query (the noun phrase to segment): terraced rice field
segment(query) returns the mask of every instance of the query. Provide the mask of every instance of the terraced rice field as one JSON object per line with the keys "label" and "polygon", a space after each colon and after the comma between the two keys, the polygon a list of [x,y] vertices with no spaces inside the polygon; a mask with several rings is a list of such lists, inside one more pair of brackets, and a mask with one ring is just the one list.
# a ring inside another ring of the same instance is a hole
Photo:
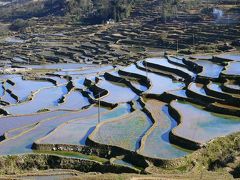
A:
{"label": "terraced rice field", "polygon": [[156,121],[155,121],[148,134],[146,134],[142,141],[144,145],[139,151],[142,154],[151,157],[163,157],[166,159],[170,159],[174,158],[181,157],[188,154],[190,152],[185,149],[180,148],[175,146],[169,142],[169,133],[171,129],[177,126],[177,122],[169,115],[167,103],[152,99],[146,101],[146,107]]}
{"label": "terraced rice field", "polygon": [[[32,153],[34,149],[45,151],[59,150],[76,151],[89,154],[100,154],[105,157],[112,157],[116,155],[124,155],[128,152],[147,158],[169,160],[186,156],[212,139],[240,131],[240,103],[239,56],[223,55],[212,56],[179,57],[169,56],[158,58],[147,59],[125,67],[104,65],[70,64],[61,64],[24,66],[24,73],[5,74],[0,76],[0,110],[1,114],[0,121],[0,155],[6,155],[28,153]],[[115,162],[122,163],[119,159]]]}

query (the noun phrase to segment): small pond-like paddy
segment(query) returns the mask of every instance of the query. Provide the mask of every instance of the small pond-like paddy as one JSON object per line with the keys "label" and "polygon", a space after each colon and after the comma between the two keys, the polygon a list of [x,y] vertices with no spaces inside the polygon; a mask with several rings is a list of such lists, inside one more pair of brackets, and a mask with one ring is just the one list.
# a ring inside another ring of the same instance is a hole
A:
{"label": "small pond-like paddy", "polygon": [[197,61],[193,61],[204,69],[201,71],[203,72],[199,73],[199,75],[212,78],[218,78],[224,67],[223,66],[210,61],[204,60],[195,60]]}
{"label": "small pond-like paddy", "polygon": [[222,115],[206,111],[199,107],[190,103],[186,103],[178,101],[173,101],[171,104],[172,107],[178,111],[181,117],[180,120],[181,121],[180,125],[175,128],[173,132],[177,134],[177,135],[197,142],[204,143],[216,137],[227,135],[236,132],[240,131],[240,118],[238,117]]}

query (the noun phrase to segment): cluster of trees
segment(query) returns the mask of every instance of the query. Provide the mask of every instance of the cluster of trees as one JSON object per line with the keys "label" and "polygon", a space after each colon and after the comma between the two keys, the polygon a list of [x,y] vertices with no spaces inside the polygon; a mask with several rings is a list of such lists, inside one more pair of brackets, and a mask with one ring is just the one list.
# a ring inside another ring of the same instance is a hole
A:
{"label": "cluster of trees", "polygon": [[172,19],[177,18],[179,10],[184,11],[198,7],[199,9],[201,6],[202,0],[189,0],[185,1],[181,0],[161,0],[161,9],[159,10],[161,13],[162,21],[166,23],[166,21]]}
{"label": "cluster of trees", "polygon": [[76,18],[79,19],[87,14],[93,10],[93,4],[91,0],[72,0],[68,2],[67,11],[69,14],[74,15],[75,15]]}
{"label": "cluster of trees", "polygon": [[178,0],[162,0],[162,6],[161,4],[162,9],[161,10],[162,14],[162,18],[165,23],[166,23],[167,19],[174,17],[178,16],[177,15],[178,8],[180,1]]}
{"label": "cluster of trees", "polygon": [[28,21],[21,19],[17,19],[11,24],[10,29],[10,30],[15,31],[19,31],[23,30],[28,27],[30,26],[28,25],[30,25]]}
{"label": "cluster of trees", "polygon": [[3,9],[0,8],[1,13],[0,15],[0,19],[13,20],[21,18],[22,19],[27,19],[33,17],[42,17],[48,15],[68,15],[72,17],[75,21],[79,21],[86,22],[92,24],[101,23],[111,19],[118,21],[124,18],[129,16],[131,11],[132,6],[136,0],[46,0],[42,1],[30,1],[22,2],[18,1],[10,6],[6,7]]}
{"label": "cluster of trees", "polygon": [[134,4],[135,0],[100,0],[102,1],[96,0],[71,0],[70,2],[69,0],[68,11],[69,13],[75,16],[76,19],[79,19],[86,23],[92,24],[101,23],[111,19],[118,21],[124,18],[129,16],[131,11],[132,5]]}
{"label": "cluster of trees", "polygon": [[104,3],[99,3],[99,0],[98,3],[101,8],[99,9],[99,13],[105,15],[109,17],[107,18],[115,19],[113,20],[118,21],[124,18],[129,16],[131,11],[132,6],[135,1],[133,0],[103,0]]}

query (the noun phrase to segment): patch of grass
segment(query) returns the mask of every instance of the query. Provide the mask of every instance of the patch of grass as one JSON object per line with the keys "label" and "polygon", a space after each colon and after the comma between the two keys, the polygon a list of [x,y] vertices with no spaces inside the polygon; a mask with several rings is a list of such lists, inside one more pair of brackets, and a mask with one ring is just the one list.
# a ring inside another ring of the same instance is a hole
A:
{"label": "patch of grass", "polygon": [[240,132],[238,132],[225,137],[221,137],[214,140],[209,143],[203,148],[190,155],[188,158],[190,162],[194,160],[196,162],[201,166],[207,167],[208,169],[214,165],[214,163],[218,162],[221,164],[226,165],[228,161],[227,160],[232,157],[235,157],[237,153],[238,154],[239,154],[240,146]]}
{"label": "patch of grass", "polygon": [[97,157],[99,156],[87,155],[81,153],[75,152],[59,151],[40,151],[36,150],[35,152],[34,150],[34,153],[39,154],[43,154],[56,155],[69,157],[74,158],[78,158],[82,159],[91,160],[97,161],[103,163],[109,162],[108,161],[108,159]]}
{"label": "patch of grass", "polygon": [[182,172],[186,172],[188,169],[188,167],[187,166],[181,166],[175,169]]}

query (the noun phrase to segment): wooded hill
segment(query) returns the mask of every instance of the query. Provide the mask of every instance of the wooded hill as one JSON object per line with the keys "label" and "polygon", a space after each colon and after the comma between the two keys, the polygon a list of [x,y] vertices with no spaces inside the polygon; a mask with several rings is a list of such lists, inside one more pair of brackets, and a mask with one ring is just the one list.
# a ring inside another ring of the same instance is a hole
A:
{"label": "wooded hill", "polygon": [[34,17],[42,17],[50,15],[56,15],[67,16],[71,17],[75,21],[79,21],[92,24],[101,23],[111,19],[118,21],[130,15],[131,9],[135,2],[140,0],[100,0],[102,1],[96,0],[46,0],[44,1],[16,1],[15,3],[9,4],[0,8],[0,20],[6,20],[4,21],[14,20],[19,18],[24,19],[28,19]]}

